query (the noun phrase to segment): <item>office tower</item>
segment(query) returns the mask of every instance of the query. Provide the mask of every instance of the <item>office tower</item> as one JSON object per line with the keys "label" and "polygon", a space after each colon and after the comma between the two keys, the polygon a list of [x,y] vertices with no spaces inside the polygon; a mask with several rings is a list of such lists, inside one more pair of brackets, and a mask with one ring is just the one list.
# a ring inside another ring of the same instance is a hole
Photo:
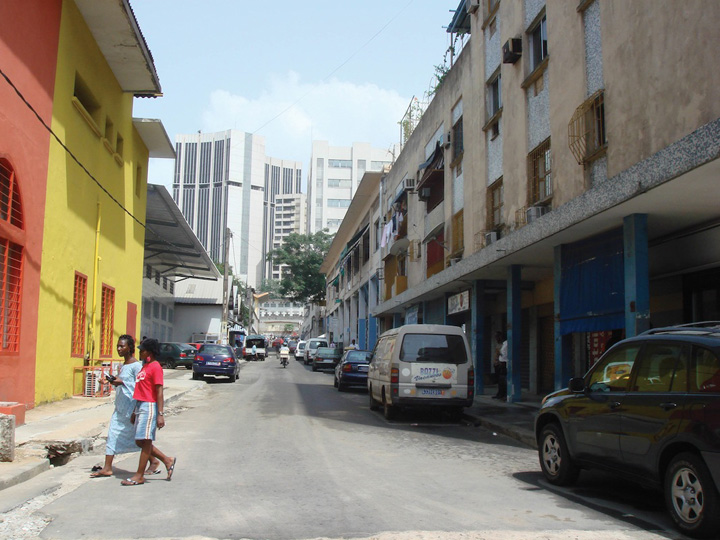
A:
{"label": "office tower", "polygon": [[381,171],[385,165],[390,165],[394,160],[393,155],[395,148],[387,149],[373,148],[369,143],[354,143],[349,147],[330,146],[327,141],[313,141],[307,189],[308,209],[307,224],[308,234],[327,228],[332,235],[338,230],[358,186],[366,171]]}
{"label": "office tower", "polygon": [[228,130],[223,132],[180,135],[176,137],[176,163],[173,184],[173,197],[191,227],[214,261],[223,261],[225,256],[225,232],[228,228],[232,235],[228,258],[235,274],[243,282],[254,287],[259,286],[262,278],[264,205],[265,171],[265,142],[264,137],[235,130]]}

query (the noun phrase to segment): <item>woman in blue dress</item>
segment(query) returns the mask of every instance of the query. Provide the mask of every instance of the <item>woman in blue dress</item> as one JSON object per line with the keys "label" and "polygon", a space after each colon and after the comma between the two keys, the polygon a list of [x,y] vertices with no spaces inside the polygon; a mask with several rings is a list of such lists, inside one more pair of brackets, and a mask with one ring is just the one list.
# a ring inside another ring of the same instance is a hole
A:
{"label": "woman in blue dress", "polygon": [[[116,391],[115,408],[110,422],[106,445],[105,463],[103,467],[93,468],[94,472],[90,476],[95,478],[112,476],[112,464],[115,455],[125,453],[136,452],[140,450],[135,441],[135,428],[130,419],[135,407],[135,401],[133,397],[137,375],[143,364],[134,358],[135,346],[134,338],[128,335],[123,335],[118,339],[117,348],[118,354],[125,360],[117,377],[108,382],[114,386]],[[152,456],[146,474],[159,474],[160,461]]]}

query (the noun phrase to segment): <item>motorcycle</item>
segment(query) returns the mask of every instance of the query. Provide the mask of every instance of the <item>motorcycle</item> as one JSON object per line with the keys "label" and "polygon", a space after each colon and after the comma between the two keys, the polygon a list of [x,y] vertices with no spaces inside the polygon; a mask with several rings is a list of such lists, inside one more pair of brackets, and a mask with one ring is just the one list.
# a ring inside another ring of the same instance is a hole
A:
{"label": "motorcycle", "polygon": [[285,368],[286,368],[289,362],[288,361],[287,357],[282,357],[281,359],[281,363],[284,369]]}

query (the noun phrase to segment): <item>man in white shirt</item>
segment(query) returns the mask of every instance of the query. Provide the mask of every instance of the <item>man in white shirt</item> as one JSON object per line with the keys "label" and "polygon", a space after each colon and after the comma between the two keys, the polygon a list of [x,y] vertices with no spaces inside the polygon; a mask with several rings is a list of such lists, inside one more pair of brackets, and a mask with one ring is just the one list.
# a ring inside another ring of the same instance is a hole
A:
{"label": "man in white shirt", "polygon": [[492,398],[504,400],[507,396],[507,375],[508,345],[504,332],[498,331],[495,335],[497,344],[496,349],[496,357],[494,363],[498,380],[498,393]]}

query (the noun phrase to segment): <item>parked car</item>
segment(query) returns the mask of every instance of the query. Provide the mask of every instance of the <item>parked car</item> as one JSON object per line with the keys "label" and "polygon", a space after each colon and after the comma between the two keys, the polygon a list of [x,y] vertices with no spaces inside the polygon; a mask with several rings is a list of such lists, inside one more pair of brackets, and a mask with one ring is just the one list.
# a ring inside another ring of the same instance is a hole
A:
{"label": "parked car", "polygon": [[425,324],[411,324],[392,329],[381,335],[373,351],[368,376],[369,405],[373,411],[382,405],[386,418],[392,419],[400,408],[413,407],[444,408],[459,416],[464,408],[472,405],[474,397],[474,370],[466,337],[462,329],[457,326]]}
{"label": "parked car", "polygon": [[339,362],[342,355],[342,349],[333,347],[321,347],[323,346],[317,348],[312,361],[312,371],[315,372],[319,370],[327,370],[329,369],[334,370],[335,367]]}
{"label": "parked car", "polygon": [[710,326],[699,324],[655,329],[618,343],[603,355],[584,377],[570,379],[569,388],[552,393],[545,398],[536,418],[535,429],[542,472],[551,484],[566,485],[576,482],[580,469],[598,468],[663,490],[667,509],[677,526],[684,534],[697,537],[717,537],[720,523],[720,322]]}
{"label": "parked car", "polygon": [[289,340],[287,344],[290,352],[293,356],[296,350],[298,341],[296,340]]}
{"label": "parked car", "polygon": [[303,360],[304,356],[305,346],[306,348],[306,342],[302,340],[300,340],[297,344],[294,354],[296,360]]}
{"label": "parked car", "polygon": [[361,386],[367,389],[367,384],[369,365],[369,361],[372,356],[372,351],[356,350],[349,350],[344,352],[343,356],[335,369],[334,385],[340,392],[351,386]]}
{"label": "parked car", "polygon": [[304,361],[305,365],[313,364],[312,362],[318,347],[327,347],[328,343],[326,339],[322,338],[311,338],[307,343],[305,347],[304,356]]}
{"label": "parked car", "polygon": [[202,379],[206,375],[219,375],[229,377],[229,382],[235,382],[239,374],[239,364],[232,348],[228,345],[210,344],[204,344],[198,351],[193,362],[193,373],[192,378],[196,380]]}
{"label": "parked car", "polygon": [[243,352],[245,359],[251,359],[253,346],[256,346],[256,352],[257,360],[262,360],[264,361],[267,355],[266,346],[266,340],[264,336],[260,335],[248,335],[245,340]]}
{"label": "parked car", "polygon": [[195,357],[197,349],[189,343],[183,343],[170,342],[166,343],[160,343],[160,354],[157,359],[162,366],[170,369],[174,369],[179,365],[183,366],[187,369],[192,369],[193,361]]}

